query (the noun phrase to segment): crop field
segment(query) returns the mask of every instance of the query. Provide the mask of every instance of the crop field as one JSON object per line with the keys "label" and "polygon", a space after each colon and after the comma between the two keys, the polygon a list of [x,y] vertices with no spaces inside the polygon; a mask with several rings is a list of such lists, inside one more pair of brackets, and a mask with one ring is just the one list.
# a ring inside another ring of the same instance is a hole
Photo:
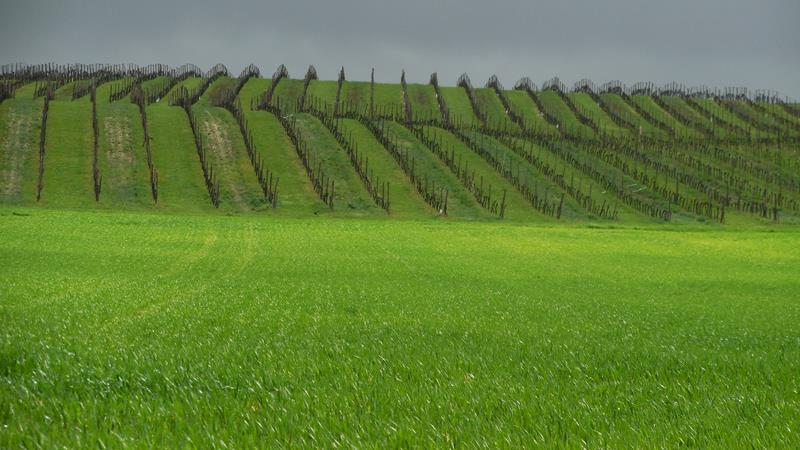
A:
{"label": "crop field", "polygon": [[796,447],[800,359],[799,234],[795,231],[731,231],[508,226],[490,223],[289,219],[4,208],[0,212],[0,298],[0,411],[2,447],[170,446],[249,447],[267,441],[296,446],[455,446],[468,444],[507,447],[539,445],[592,446]]}
{"label": "crop field", "polygon": [[539,85],[524,77],[507,90],[495,75],[479,86],[465,74],[456,79],[407,84],[405,71],[388,84],[340,70],[337,80],[320,80],[313,65],[299,75],[280,65],[271,76],[252,64],[236,75],[220,64],[206,70],[193,65],[15,65],[0,68],[0,347],[0,448],[171,447],[210,448],[289,447],[604,447],[800,448],[800,157],[800,106],[776,95],[744,90],[579,81],[569,88],[556,77]]}

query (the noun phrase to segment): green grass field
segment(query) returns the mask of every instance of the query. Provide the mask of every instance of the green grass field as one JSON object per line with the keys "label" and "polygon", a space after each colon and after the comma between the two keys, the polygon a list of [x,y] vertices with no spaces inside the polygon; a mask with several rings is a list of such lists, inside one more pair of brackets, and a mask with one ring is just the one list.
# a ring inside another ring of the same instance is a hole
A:
{"label": "green grass field", "polygon": [[799,233],[789,230],[745,229],[529,227],[485,223],[366,220],[326,220],[114,212],[75,212],[7,207],[0,208],[0,410],[0,447],[257,447],[261,445],[323,447],[604,447],[797,448],[800,444],[797,422],[800,405],[800,324]]}

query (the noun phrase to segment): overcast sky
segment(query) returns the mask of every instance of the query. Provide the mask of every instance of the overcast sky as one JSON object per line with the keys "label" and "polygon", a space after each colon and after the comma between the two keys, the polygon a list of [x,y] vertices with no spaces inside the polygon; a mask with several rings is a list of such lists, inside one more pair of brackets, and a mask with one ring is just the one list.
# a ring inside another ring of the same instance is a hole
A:
{"label": "overcast sky", "polygon": [[189,61],[206,69],[220,61],[236,74],[251,61],[268,77],[280,63],[286,64],[292,77],[301,77],[312,63],[322,79],[335,79],[340,66],[344,66],[349,79],[368,79],[371,66],[376,69],[376,80],[398,82],[401,68],[405,68],[410,82],[427,82],[431,72],[438,71],[441,84],[454,85],[458,76],[466,71],[476,86],[495,73],[507,88],[526,75],[538,84],[556,75],[569,85],[584,77],[599,83],[617,79],[627,83],[645,80],[662,84],[673,80],[689,85],[742,86],[775,90],[800,99],[800,0],[553,0],[546,2],[523,0],[397,0],[390,2],[374,0],[286,0],[278,2],[267,0],[87,0],[83,1],[4,0],[0,10],[0,62],[117,62],[182,64]]}

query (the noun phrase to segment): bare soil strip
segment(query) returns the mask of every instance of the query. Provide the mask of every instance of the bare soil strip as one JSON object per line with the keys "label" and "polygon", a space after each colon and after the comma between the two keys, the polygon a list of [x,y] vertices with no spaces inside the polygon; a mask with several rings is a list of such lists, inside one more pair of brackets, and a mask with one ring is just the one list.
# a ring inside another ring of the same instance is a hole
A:
{"label": "bare soil strip", "polygon": [[202,127],[208,139],[207,144],[207,149],[214,157],[212,164],[215,171],[219,173],[221,183],[224,183],[234,203],[241,208],[247,208],[246,202],[243,198],[243,187],[237,182],[236,161],[232,144],[229,138],[227,129],[225,125],[219,118],[208,112],[203,118]]}
{"label": "bare soil strip", "polygon": [[0,196],[7,199],[18,198],[22,188],[22,174],[24,170],[25,158],[32,150],[32,144],[30,138],[33,122],[30,114],[18,114],[15,110],[10,110],[8,115],[6,125],[7,129],[5,138],[2,142],[2,149],[0,167]]}

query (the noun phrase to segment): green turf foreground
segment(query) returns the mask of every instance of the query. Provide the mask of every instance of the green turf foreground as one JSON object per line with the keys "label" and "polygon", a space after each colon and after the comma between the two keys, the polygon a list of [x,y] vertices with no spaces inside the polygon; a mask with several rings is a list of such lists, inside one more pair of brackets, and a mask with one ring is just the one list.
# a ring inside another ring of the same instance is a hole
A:
{"label": "green turf foreground", "polygon": [[67,447],[272,447],[519,446],[614,447],[800,447],[800,233],[793,231],[687,231],[512,226],[503,224],[202,216],[12,209],[0,208],[0,448]]}

